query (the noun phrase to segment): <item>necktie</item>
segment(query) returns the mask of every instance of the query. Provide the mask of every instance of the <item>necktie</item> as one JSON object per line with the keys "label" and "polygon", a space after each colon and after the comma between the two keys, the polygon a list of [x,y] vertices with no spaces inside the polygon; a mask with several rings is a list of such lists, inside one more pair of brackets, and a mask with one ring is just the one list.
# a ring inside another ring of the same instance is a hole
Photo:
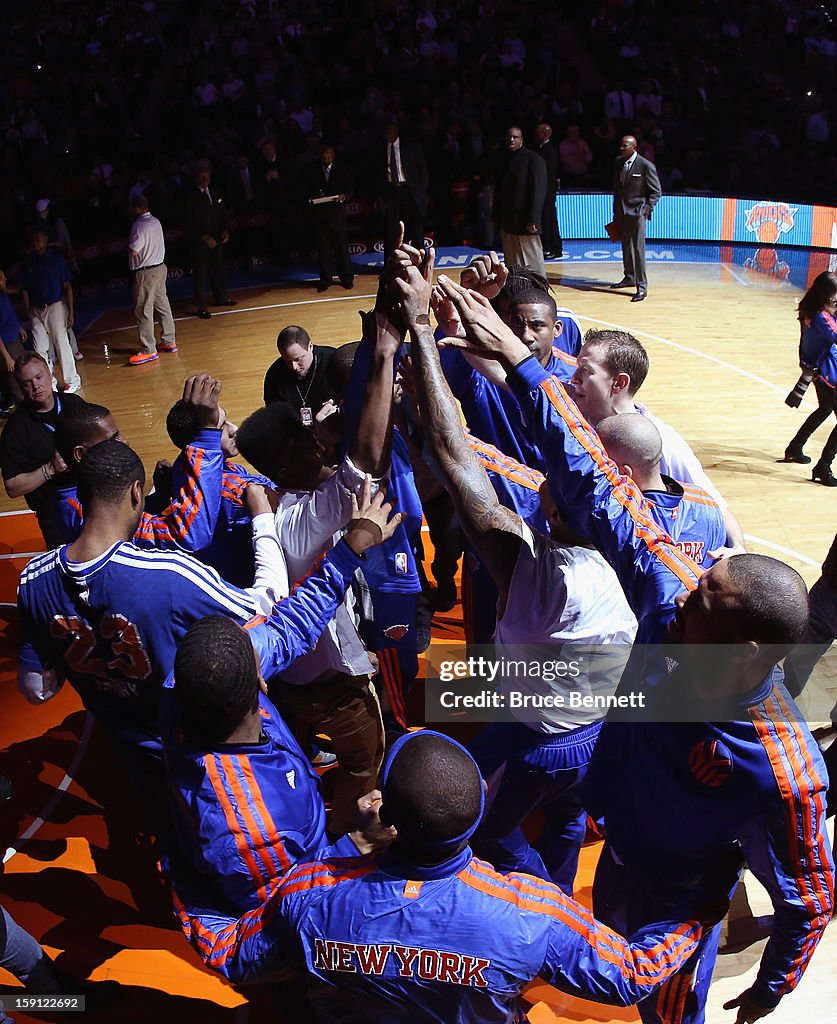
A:
{"label": "necktie", "polygon": [[324,165],[324,175],[326,183],[328,183],[330,177],[331,165]]}
{"label": "necktie", "polygon": [[399,181],[397,161],[396,152],[394,147],[394,143],[390,143],[390,159],[389,163],[390,169],[390,180],[393,185],[397,185]]}
{"label": "necktie", "polygon": [[204,189],[203,194],[207,202],[211,207],[212,201],[210,193],[208,189]]}

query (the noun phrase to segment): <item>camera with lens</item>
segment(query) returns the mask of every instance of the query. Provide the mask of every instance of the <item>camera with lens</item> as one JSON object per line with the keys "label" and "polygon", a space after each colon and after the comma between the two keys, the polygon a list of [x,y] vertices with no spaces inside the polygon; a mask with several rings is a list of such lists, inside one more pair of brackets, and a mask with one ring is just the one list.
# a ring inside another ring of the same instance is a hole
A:
{"label": "camera with lens", "polygon": [[785,403],[788,407],[795,408],[799,407],[804,396],[808,388],[816,375],[816,369],[812,367],[802,367],[803,371],[793,388],[786,398]]}

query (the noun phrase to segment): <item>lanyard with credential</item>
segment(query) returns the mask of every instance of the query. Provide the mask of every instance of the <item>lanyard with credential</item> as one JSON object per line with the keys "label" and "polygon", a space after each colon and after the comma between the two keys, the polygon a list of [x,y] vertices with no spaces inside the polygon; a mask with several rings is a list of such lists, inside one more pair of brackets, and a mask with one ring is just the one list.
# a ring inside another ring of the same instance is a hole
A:
{"label": "lanyard with credential", "polygon": [[[54,407],[56,410],[56,415],[60,415],[62,409],[61,400],[60,396],[56,392],[55,397]],[[55,434],[55,426],[45,421],[42,421],[44,426],[51,432]]]}

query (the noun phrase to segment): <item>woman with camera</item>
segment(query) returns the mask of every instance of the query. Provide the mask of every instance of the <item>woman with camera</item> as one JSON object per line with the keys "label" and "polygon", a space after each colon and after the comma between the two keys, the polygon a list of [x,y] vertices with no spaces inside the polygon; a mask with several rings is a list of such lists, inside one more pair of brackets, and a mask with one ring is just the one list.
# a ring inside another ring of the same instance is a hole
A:
{"label": "woman with camera", "polygon": [[[808,417],[786,448],[784,461],[809,465],[811,458],[803,453],[804,446],[816,429],[827,420],[832,411],[837,417],[837,275],[829,272],[820,273],[799,303],[798,310],[801,332],[799,351],[800,365],[805,372],[788,399],[788,404],[799,405],[799,400],[791,402],[803,383],[803,378],[813,373],[819,407]],[[837,452],[837,426],[829,436],[819,460],[813,470],[812,477],[814,481],[829,487],[837,486],[837,478],[831,473],[831,466]]]}

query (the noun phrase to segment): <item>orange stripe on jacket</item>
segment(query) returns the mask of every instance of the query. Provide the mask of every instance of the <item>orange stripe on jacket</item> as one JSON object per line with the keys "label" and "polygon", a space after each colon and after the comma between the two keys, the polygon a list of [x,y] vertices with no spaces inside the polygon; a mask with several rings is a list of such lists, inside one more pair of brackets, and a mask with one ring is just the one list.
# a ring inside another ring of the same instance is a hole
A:
{"label": "orange stripe on jacket", "polygon": [[249,787],[256,813],[261,817],[264,831],[264,837],[279,859],[282,877],[288,872],[292,865],[284,846],[284,844],[270,812],[264,800],[259,784],[254,775],[250,761],[245,755],[236,755],[242,773]]}
{"label": "orange stripe on jacket", "polygon": [[612,485],[614,498],[622,505],[634,521],[640,538],[645,542],[650,552],[662,562],[683,584],[686,589],[693,590],[697,587],[693,577],[702,575],[701,567],[677,549],[669,535],[646,513],[647,501],[632,481],[619,475],[616,465],[606,456],[595,434],[585,420],[575,418],[564,388],[550,377],[539,385],[543,390],[553,406],[561,415],[574,437],[590,456]]}
{"label": "orange stripe on jacket", "polygon": [[265,885],[259,889],[258,896],[264,900],[272,889],[273,883],[277,882],[276,868],[266,847],[269,843],[269,837],[264,836],[260,827],[254,816],[252,808],[230,757],[223,755],[220,759],[222,770],[237,802],[240,813],[250,837],[251,848],[262,863]]}
{"label": "orange stripe on jacket", "polygon": [[219,770],[218,755],[212,754],[207,754],[204,759],[207,775],[215,793],[231,834],[235,840],[236,846],[257,888],[260,898],[265,898],[268,879],[261,870],[257,861],[241,828],[234,808],[228,794]]}
{"label": "orange stripe on jacket", "polygon": [[[792,858],[816,879],[816,865],[802,858],[799,841],[797,817],[797,805],[800,799],[795,793],[782,757],[782,749],[792,763],[797,758],[789,742],[791,727],[788,722],[771,721],[780,740],[774,739],[767,719],[763,717],[757,708],[751,708],[751,715],[757,734],[763,745],[785,804],[787,841]],[[827,914],[817,909],[815,901],[815,890],[807,873],[796,875],[798,893],[811,918],[811,930],[793,963],[782,986],[782,995],[792,990],[804,970],[822,931],[827,923]],[[783,710],[774,693],[765,703],[767,714],[772,710],[778,715]],[[821,862],[825,866],[828,861],[822,838],[817,837],[817,846]],[[808,818],[808,834],[811,834],[809,809],[803,812]],[[822,926],[818,927],[816,923],[817,918],[822,919]],[[833,877],[828,891],[833,892]],[[822,888],[817,877],[817,887],[823,892]],[[816,801],[821,808],[821,798]]]}

